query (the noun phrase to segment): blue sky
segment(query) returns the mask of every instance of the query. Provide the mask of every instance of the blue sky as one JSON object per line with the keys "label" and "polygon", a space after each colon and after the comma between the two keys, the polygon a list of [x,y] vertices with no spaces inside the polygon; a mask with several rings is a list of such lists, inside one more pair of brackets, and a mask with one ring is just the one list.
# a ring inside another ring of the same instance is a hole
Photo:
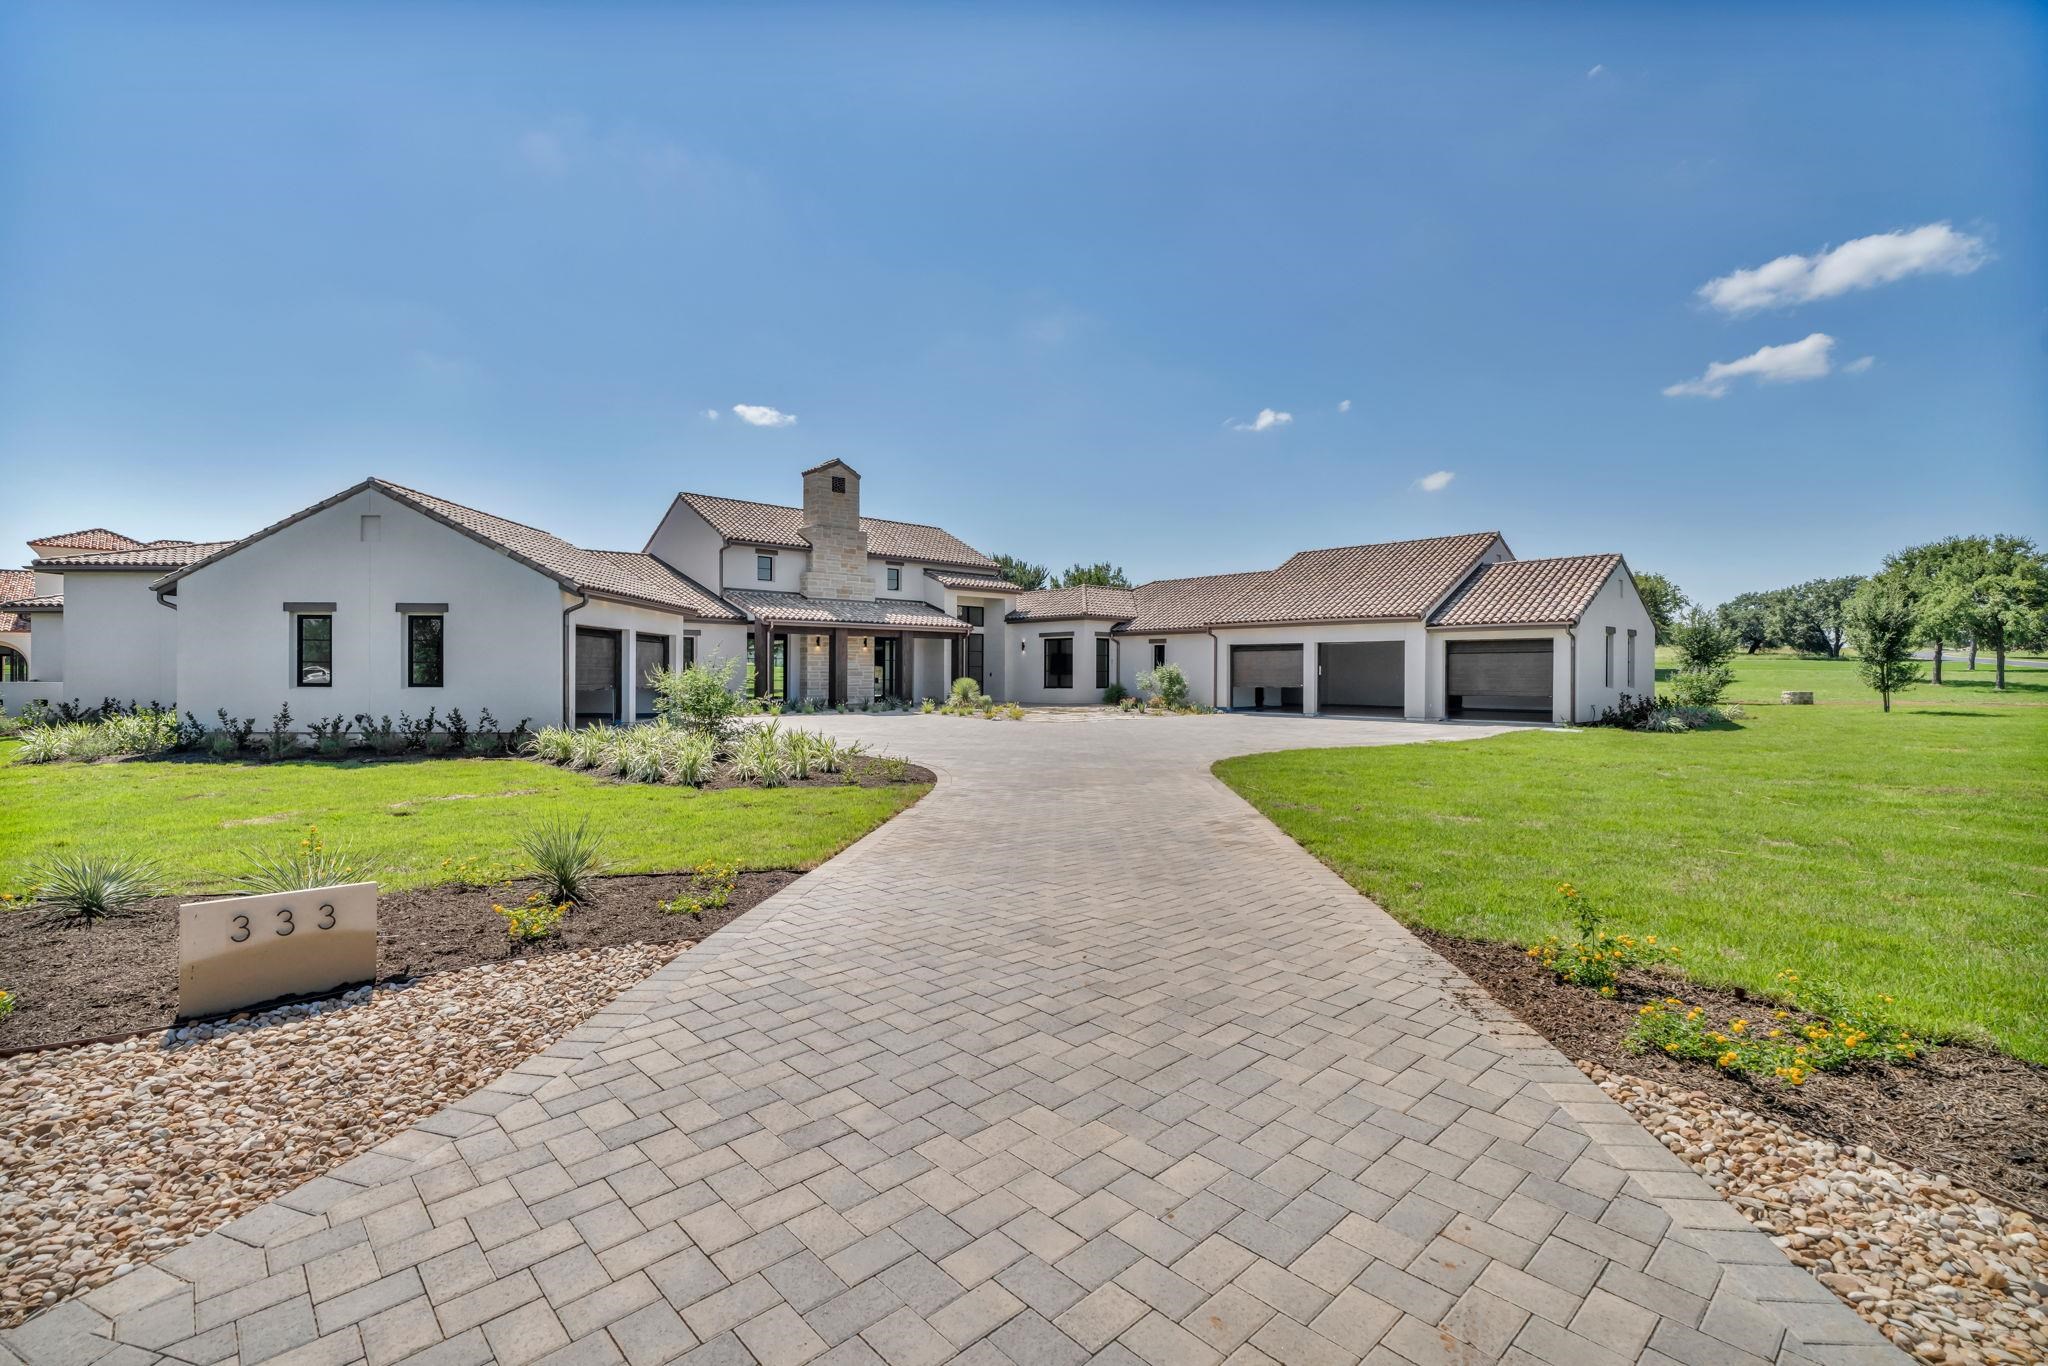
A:
{"label": "blue sky", "polygon": [[[677,488],[793,502],[799,468],[837,454],[863,471],[869,513],[942,523],[980,546],[1054,563],[1112,557],[1140,578],[1269,566],[1297,548],[1498,527],[1521,556],[1614,549],[1704,598],[1872,565],[1887,548],[1956,531],[2048,533],[2047,10],[2013,5],[1217,7],[369,6],[7,6],[0,29],[0,545],[84,525],[201,539],[243,534],[374,472],[604,547],[638,548]],[[1792,254],[1813,258],[1720,286],[1718,308],[1701,287]],[[736,404],[796,417],[781,427],[743,422]],[[1937,224],[1936,235],[1827,249]]]}

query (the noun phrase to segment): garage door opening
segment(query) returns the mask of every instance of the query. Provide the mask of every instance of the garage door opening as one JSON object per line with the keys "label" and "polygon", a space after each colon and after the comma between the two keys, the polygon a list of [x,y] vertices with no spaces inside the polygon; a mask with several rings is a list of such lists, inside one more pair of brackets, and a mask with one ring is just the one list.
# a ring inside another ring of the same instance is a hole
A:
{"label": "garage door opening", "polygon": [[1318,713],[1400,715],[1405,711],[1405,649],[1402,641],[1322,643],[1318,649]]}
{"label": "garage door opening", "polygon": [[1295,645],[1240,645],[1232,647],[1231,670],[1231,705],[1233,709],[1300,712],[1303,705],[1303,646]]}
{"label": "garage door opening", "polygon": [[1447,699],[1449,716],[1462,718],[1549,722],[1555,718],[1552,703],[1553,641],[1546,639],[1504,639],[1498,640],[1450,641],[1447,645]]}

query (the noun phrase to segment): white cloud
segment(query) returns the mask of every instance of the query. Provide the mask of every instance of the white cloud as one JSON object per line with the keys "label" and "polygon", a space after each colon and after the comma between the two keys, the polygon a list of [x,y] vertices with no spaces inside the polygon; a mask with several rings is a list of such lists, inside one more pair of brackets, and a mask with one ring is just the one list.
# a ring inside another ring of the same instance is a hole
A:
{"label": "white cloud", "polygon": [[1348,413],[1352,407],[1352,402],[1349,398],[1339,401],[1336,410],[1340,413]]}
{"label": "white cloud", "polygon": [[1808,256],[1785,255],[1756,268],[1739,270],[1705,283],[1696,293],[1711,307],[1728,314],[1744,314],[1768,308],[1785,307],[1886,284],[1915,275],[1934,273],[1957,275],[1970,274],[1991,258],[1982,238],[1955,231],[1947,222],[1939,222],[1911,229],[1862,237]]}
{"label": "white cloud", "polygon": [[1823,378],[1831,372],[1831,354],[1836,340],[1827,334],[1816,332],[1797,342],[1765,347],[1735,361],[1711,363],[1700,377],[1667,386],[1662,392],[1666,397],[1699,396],[1718,399],[1726,394],[1733,380],[1747,376],[1766,383],[1798,382]]}
{"label": "white cloud", "polygon": [[761,427],[787,427],[795,424],[798,420],[796,415],[782,412],[772,407],[746,404],[734,404],[731,411],[746,424]]}
{"label": "white cloud", "polygon": [[1233,430],[1249,432],[1263,432],[1290,424],[1294,420],[1292,413],[1265,408],[1249,423],[1235,422],[1230,424]]}
{"label": "white cloud", "polygon": [[1419,478],[1414,486],[1427,493],[1439,492],[1448,486],[1456,477],[1455,473],[1447,470],[1438,470]]}
{"label": "white cloud", "polygon": [[1589,80],[1597,77],[1604,73],[1605,69],[1604,64],[1596,64],[1587,71],[1586,76]]}
{"label": "white cloud", "polygon": [[1866,355],[1846,364],[1841,368],[1844,373],[1860,374],[1868,371],[1875,363],[1875,355]]}
{"label": "white cloud", "polygon": [[719,420],[720,414],[717,409],[712,408],[704,410],[704,417],[709,420],[715,422]]}

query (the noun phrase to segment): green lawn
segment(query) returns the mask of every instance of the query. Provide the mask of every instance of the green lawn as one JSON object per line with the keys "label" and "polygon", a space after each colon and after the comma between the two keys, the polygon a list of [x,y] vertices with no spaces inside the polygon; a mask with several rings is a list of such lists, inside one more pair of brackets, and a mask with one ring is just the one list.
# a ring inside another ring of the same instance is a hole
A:
{"label": "green lawn", "polygon": [[1728,729],[1673,735],[1602,730],[1521,732],[1482,741],[1254,755],[1217,764],[1217,775],[1343,876],[1403,920],[1468,937],[1528,942],[1568,930],[1551,896],[1556,882],[1571,880],[1623,930],[1653,933],[1684,948],[1686,970],[1704,981],[1767,990],[1781,968],[1834,980],[1854,994],[1893,993],[1909,1026],[1931,1033],[1988,1040],[2022,1058],[2048,1063],[2048,707],[1960,708],[1759,707]]}
{"label": "green lawn", "polygon": [[[1735,678],[1726,700],[1743,703],[1779,703],[1784,690],[1811,691],[1818,703],[1879,700],[1877,694],[1861,682],[1852,656],[1836,659],[1772,652],[1753,655],[1738,653],[1729,661]],[[1993,661],[1988,654],[1980,654],[1978,670],[1970,672],[1961,656],[1951,655],[1945,663],[1942,687],[1926,681],[1894,695],[1894,704],[2010,705],[2024,703],[2048,704],[2048,669],[2007,668],[2007,690],[1995,691]],[[1668,679],[1676,666],[1675,652],[1666,647],[1657,651],[1659,679]],[[1922,662],[1931,673],[1931,660]]]}
{"label": "green lawn", "polygon": [[14,742],[0,743],[0,891],[23,893],[34,861],[51,850],[117,847],[143,850],[158,858],[179,891],[220,890],[243,869],[243,852],[254,847],[288,848],[315,822],[328,845],[362,855],[387,889],[414,887],[454,878],[444,861],[477,860],[486,868],[510,869],[521,832],[546,815],[585,815],[608,834],[616,872],[673,871],[713,857],[736,860],[743,869],[807,868],[822,862],[926,792],[921,784],[869,788],[826,786],[715,791],[616,783],[520,759],[455,759],[403,762],[228,764],[201,762],[24,765],[13,763]]}

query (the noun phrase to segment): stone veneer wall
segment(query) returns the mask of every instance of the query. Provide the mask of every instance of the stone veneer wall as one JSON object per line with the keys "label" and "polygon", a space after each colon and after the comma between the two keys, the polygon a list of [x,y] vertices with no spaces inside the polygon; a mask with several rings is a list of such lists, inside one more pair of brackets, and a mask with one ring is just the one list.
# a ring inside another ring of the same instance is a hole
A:
{"label": "stone veneer wall", "polygon": [[[806,597],[839,600],[874,600],[874,582],[870,572],[868,539],[860,524],[859,476],[842,464],[832,463],[804,475],[801,533],[810,546],[808,566],[800,578],[800,592]],[[833,491],[832,479],[844,479],[844,492]]]}
{"label": "stone veneer wall", "polygon": [[[831,637],[827,635],[805,635],[791,639],[800,652],[798,698],[825,705],[830,697],[830,653]],[[874,701],[875,693],[873,637],[849,634],[847,638],[846,691],[845,702],[868,703]]]}

